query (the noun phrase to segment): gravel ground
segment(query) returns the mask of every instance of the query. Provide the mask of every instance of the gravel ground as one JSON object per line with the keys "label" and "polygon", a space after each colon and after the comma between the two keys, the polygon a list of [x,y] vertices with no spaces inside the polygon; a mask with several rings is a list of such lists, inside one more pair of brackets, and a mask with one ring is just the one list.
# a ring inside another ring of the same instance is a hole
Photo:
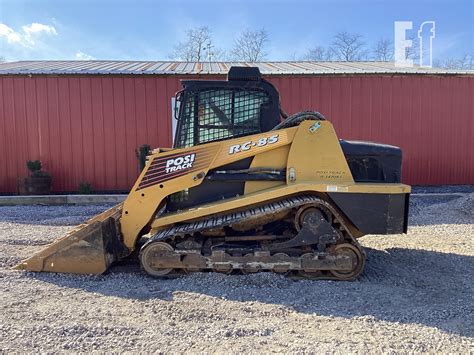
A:
{"label": "gravel ground", "polygon": [[102,351],[227,352],[392,352],[420,351],[473,353],[474,349],[474,242],[474,192],[451,195],[412,197],[409,235],[383,236],[365,236],[360,241],[369,254],[366,269],[359,281],[349,282],[319,281],[293,281],[271,273],[248,275],[195,274],[172,280],[154,280],[136,272],[123,272],[123,268],[113,270],[105,276],[77,276],[53,274],[37,274],[9,270],[20,259],[30,255],[74,225],[103,210],[109,206],[27,207],[0,207],[0,352]]}

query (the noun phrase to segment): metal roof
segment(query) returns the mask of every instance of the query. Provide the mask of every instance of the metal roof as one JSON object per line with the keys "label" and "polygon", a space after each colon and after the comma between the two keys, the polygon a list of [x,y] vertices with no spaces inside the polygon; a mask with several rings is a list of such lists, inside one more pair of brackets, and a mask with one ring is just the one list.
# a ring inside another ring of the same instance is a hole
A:
{"label": "metal roof", "polygon": [[303,61],[271,62],[260,62],[256,63],[246,62],[181,62],[159,61],[118,61],[93,60],[89,61],[21,61],[0,63],[0,75],[35,74],[87,74],[92,75],[125,74],[181,75],[204,74],[226,74],[231,66],[258,66],[263,75],[295,75],[304,74],[308,75],[343,74],[474,74],[474,70],[453,70],[436,68],[408,67],[398,67],[392,62],[325,62]]}

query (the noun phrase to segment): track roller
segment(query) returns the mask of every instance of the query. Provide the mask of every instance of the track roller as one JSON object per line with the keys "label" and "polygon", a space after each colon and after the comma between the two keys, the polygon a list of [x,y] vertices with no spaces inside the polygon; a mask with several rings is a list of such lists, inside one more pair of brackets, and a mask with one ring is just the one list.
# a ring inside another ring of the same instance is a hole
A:
{"label": "track roller", "polygon": [[[322,276],[322,272],[319,270],[308,269],[298,270],[298,275],[304,278],[309,279],[317,279],[321,277]],[[306,253],[301,256],[302,260],[303,259],[307,258],[310,259],[314,257],[314,254],[312,253]]]}
{"label": "track roller", "polygon": [[174,250],[170,244],[163,242],[153,242],[148,245],[143,249],[141,251],[139,256],[142,268],[146,271],[145,272],[152,276],[158,277],[162,277],[169,274],[174,270],[171,268],[161,268],[155,267],[153,261],[160,257],[160,256],[172,254]]}
{"label": "track roller", "polygon": [[[231,274],[233,270],[233,266],[229,263],[221,263],[223,264],[216,263],[213,268],[213,270],[219,273],[230,274]],[[231,256],[227,253],[223,253],[222,256],[224,257],[228,257]]]}
{"label": "track roller", "polygon": [[[261,269],[259,265],[255,266],[250,264],[248,264],[241,269],[241,270],[243,274],[247,274],[256,273],[260,271],[261,271]],[[251,257],[255,254],[251,253],[249,253],[244,256],[246,257]]]}
{"label": "track roller", "polygon": [[365,256],[363,255],[361,250],[354,245],[348,243],[344,243],[333,246],[332,251],[337,255],[346,255],[351,257],[353,266],[353,269],[349,271],[330,270],[330,273],[334,276],[339,280],[351,280],[357,278],[364,269],[365,261]]}
{"label": "track roller", "polygon": [[[274,266],[272,270],[273,272],[281,274],[286,274],[289,272],[290,268],[290,264],[279,264],[281,265]],[[283,258],[289,258],[289,256],[285,253],[280,252],[274,254],[273,257],[285,259]]]}

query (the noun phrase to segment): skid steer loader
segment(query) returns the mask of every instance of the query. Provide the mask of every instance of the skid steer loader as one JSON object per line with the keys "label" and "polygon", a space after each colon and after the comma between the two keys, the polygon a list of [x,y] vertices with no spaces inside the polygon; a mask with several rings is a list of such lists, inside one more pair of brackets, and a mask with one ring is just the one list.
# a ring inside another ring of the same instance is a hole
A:
{"label": "skid steer loader", "polygon": [[401,169],[401,150],[396,147],[374,143],[339,140],[331,123],[318,112],[301,112],[289,117],[280,109],[279,93],[272,84],[261,78],[258,68],[231,67],[226,81],[184,80],[183,89],[176,96],[177,127],[173,148],[157,148],[148,156],[146,165],[124,202],[81,225],[37,254],[22,262],[17,268],[35,271],[98,274],[105,272],[113,262],[127,258],[135,251],[145,272],[156,277],[167,277],[188,272],[206,271],[250,273],[268,271],[312,279],[350,280],[359,276],[364,269],[365,253],[356,239],[367,234],[391,234],[406,233],[410,187],[400,183]]}

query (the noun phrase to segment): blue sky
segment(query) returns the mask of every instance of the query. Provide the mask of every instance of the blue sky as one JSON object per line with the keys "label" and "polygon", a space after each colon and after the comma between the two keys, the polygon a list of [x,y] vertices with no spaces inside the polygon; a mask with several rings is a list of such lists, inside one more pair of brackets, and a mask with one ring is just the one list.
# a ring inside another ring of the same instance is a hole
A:
{"label": "blue sky", "polygon": [[0,0],[0,56],[8,60],[63,59],[167,60],[177,42],[184,39],[188,28],[205,25],[211,28],[216,46],[229,50],[235,38],[241,30],[265,28],[271,37],[267,50],[269,60],[287,60],[298,59],[312,46],[330,44],[335,33],[342,30],[363,34],[366,43],[372,43],[381,37],[394,39],[394,21],[413,21],[415,29],[425,20],[436,20],[436,37],[433,41],[434,59],[455,58],[474,51],[474,0],[452,1],[356,1],[339,0],[327,1],[307,1],[303,0],[287,1],[231,1],[162,1],[120,0],[111,1]]}

